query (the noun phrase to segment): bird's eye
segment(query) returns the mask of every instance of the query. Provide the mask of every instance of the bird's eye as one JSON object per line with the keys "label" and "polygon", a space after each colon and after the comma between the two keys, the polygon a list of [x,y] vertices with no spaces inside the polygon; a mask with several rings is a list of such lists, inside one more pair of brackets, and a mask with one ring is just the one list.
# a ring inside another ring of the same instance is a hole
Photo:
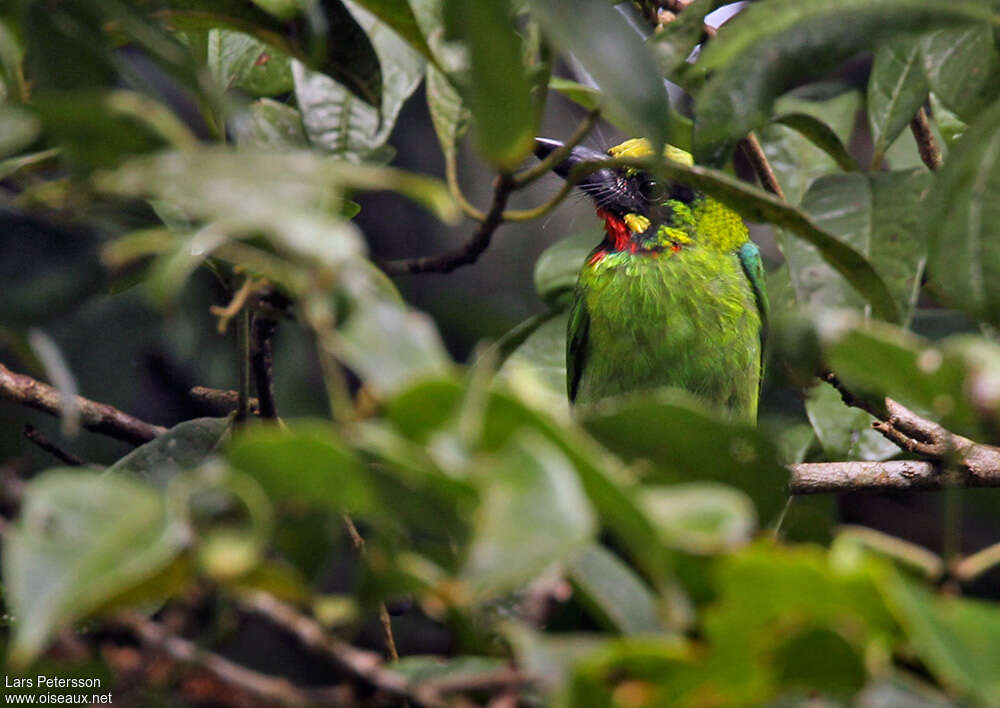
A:
{"label": "bird's eye", "polygon": [[640,190],[646,200],[650,202],[658,202],[662,200],[668,192],[667,187],[663,183],[653,179],[646,177],[641,179],[640,184]]}

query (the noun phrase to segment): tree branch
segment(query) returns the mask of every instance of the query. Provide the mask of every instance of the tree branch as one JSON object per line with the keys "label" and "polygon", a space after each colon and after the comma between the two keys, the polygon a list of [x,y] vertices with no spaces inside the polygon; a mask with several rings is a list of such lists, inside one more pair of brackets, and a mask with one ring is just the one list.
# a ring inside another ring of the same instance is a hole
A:
{"label": "tree branch", "polygon": [[[234,390],[228,390],[218,389],[201,386],[195,386],[190,389],[189,394],[192,398],[212,408],[220,415],[226,415],[237,409],[238,402],[238,392]],[[252,396],[249,400],[250,412],[256,415],[259,414],[259,399]]]}
{"label": "tree branch", "polygon": [[788,467],[791,473],[789,492],[796,495],[827,493],[914,491],[927,491],[940,490],[950,486],[971,487],[1000,487],[1000,467],[977,472],[967,468],[953,472],[946,471],[939,463],[928,461],[904,460],[885,461],[855,461],[793,464]]}
{"label": "tree branch", "polygon": [[36,445],[41,449],[57,458],[62,462],[70,466],[81,466],[86,463],[83,459],[68,451],[64,450],[51,441],[43,434],[30,424],[25,424],[23,432],[25,437]]}
{"label": "tree branch", "polygon": [[942,166],[942,157],[933,135],[925,109],[921,107],[911,122],[911,131],[915,138],[920,156],[926,166],[932,171],[937,171]]}
{"label": "tree branch", "polygon": [[[315,620],[301,613],[267,593],[255,592],[240,598],[239,603],[243,609],[265,618],[271,623],[289,633],[303,646],[330,659],[337,665],[368,684],[390,695],[402,698],[416,698],[407,679],[401,675],[384,668],[382,657],[376,653],[360,649],[331,635]],[[428,705],[435,705],[424,701],[420,701]]]}
{"label": "tree branch", "polygon": [[269,703],[291,708],[305,708],[319,704],[341,704],[331,695],[333,691],[301,689],[286,679],[262,674],[235,663],[212,652],[203,649],[188,640],[172,635],[161,625],[137,613],[123,612],[115,616],[114,622],[134,635],[142,644],[162,651],[177,662],[207,671],[226,684],[235,687]]}
{"label": "tree branch", "polygon": [[380,264],[383,270],[390,275],[425,273],[429,272],[448,273],[463,265],[474,263],[489,245],[493,234],[503,221],[503,211],[514,188],[514,183],[510,174],[502,173],[495,180],[491,205],[482,222],[468,241],[453,251],[435,256],[428,256],[410,259],[387,261]]}
{"label": "tree branch", "polygon": [[[261,418],[274,420],[277,416],[273,384],[273,339],[277,324],[275,320],[258,314],[253,315],[251,339],[251,364],[255,385],[258,395],[258,413]],[[250,402],[251,412],[254,405]]]}
{"label": "tree branch", "polygon": [[751,132],[741,142],[742,148],[761,184],[762,188],[783,200],[785,199],[782,189],[755,133]]}
{"label": "tree branch", "polygon": [[[80,412],[82,426],[86,429],[137,445],[147,442],[166,432],[166,428],[151,424],[129,415],[110,405],[95,402],[80,396],[76,396],[76,404]],[[6,399],[58,417],[60,413],[60,394],[56,389],[29,376],[13,372],[0,363],[0,399]]]}

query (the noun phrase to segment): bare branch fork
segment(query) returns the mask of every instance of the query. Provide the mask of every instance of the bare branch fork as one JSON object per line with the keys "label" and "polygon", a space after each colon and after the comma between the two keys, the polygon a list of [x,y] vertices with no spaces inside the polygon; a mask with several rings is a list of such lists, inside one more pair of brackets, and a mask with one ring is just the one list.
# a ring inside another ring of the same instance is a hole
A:
{"label": "bare branch fork", "polygon": [[522,210],[506,210],[506,206],[512,193],[526,186],[546,174],[557,164],[566,158],[572,148],[583,140],[596,122],[600,111],[592,110],[584,119],[564,146],[546,157],[541,163],[516,174],[500,172],[494,182],[492,200],[488,211],[484,214],[472,208],[458,190],[453,177],[454,166],[449,157],[449,174],[455,196],[470,217],[480,221],[480,225],[469,239],[457,249],[440,255],[380,262],[383,270],[390,275],[426,273],[448,273],[464,265],[473,264],[489,246],[494,233],[499,226],[506,221],[530,220],[545,213],[556,206],[571,190],[572,184],[567,184],[549,201],[534,209]]}

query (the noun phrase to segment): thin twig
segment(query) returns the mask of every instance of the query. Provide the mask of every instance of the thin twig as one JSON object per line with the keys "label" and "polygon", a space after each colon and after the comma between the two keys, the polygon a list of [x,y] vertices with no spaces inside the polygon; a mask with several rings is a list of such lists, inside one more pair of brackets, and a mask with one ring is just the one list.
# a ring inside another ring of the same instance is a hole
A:
{"label": "thin twig", "polygon": [[[391,617],[384,602],[380,602],[378,608],[379,618],[383,631],[387,653],[392,661],[399,661],[399,656],[391,623]],[[365,551],[365,542],[349,514],[343,513],[342,518],[355,549],[363,558]]]}
{"label": "thin twig", "polygon": [[785,199],[782,189],[772,168],[755,133],[751,132],[741,142],[741,146],[761,184],[762,188],[783,200]]}
{"label": "thin twig", "polygon": [[227,331],[229,322],[244,310],[248,300],[257,288],[261,287],[262,282],[249,277],[243,283],[226,306],[210,306],[209,312],[218,318],[217,328],[219,335],[224,335]]}
{"label": "thin twig", "polygon": [[51,441],[31,424],[25,424],[23,431],[24,436],[36,445],[41,449],[57,458],[62,462],[70,466],[81,466],[86,463],[83,459],[68,451],[64,450]]}
{"label": "thin twig", "polygon": [[384,668],[382,657],[376,653],[360,649],[331,635],[316,620],[301,613],[268,593],[255,592],[239,598],[240,606],[265,618],[274,625],[283,629],[293,636],[305,647],[327,657],[337,665],[374,687],[388,694],[400,697],[412,697],[412,688],[404,676]]}
{"label": "thin twig", "polygon": [[[225,415],[237,409],[239,393],[235,390],[228,390],[218,389],[201,386],[195,386],[188,391],[191,397],[201,403],[208,405],[221,415]],[[251,397],[248,402],[251,414],[259,414],[259,402],[257,398]]]}
{"label": "thin twig", "polygon": [[996,543],[966,557],[956,563],[953,569],[953,576],[962,581],[969,581],[974,580],[984,573],[1000,564],[1000,543]]}
{"label": "thin twig", "polygon": [[938,171],[942,164],[942,157],[933,135],[925,109],[921,107],[917,112],[910,125],[912,133],[916,141],[919,153],[924,164],[932,171]]}
{"label": "thin twig", "polygon": [[[76,396],[76,404],[80,412],[82,427],[123,441],[138,445],[149,441],[166,432],[166,428],[148,423],[127,414],[112,406]],[[60,394],[56,389],[29,376],[15,373],[0,363],[0,398],[33,408],[58,417],[60,413]]]}
{"label": "thin twig", "polygon": [[251,338],[251,365],[259,402],[259,414],[262,419],[276,419],[277,415],[273,386],[273,339],[277,324],[275,320],[256,313],[253,318]]}
{"label": "thin twig", "polygon": [[301,689],[287,679],[262,674],[235,663],[223,657],[199,647],[192,642],[169,633],[159,624],[137,613],[124,611],[115,617],[115,623],[129,630],[144,644],[162,651],[175,661],[207,671],[226,684],[235,687],[267,702],[291,708],[304,708],[329,701],[322,700],[321,692]]}
{"label": "thin twig", "polygon": [[502,172],[495,180],[492,203],[484,219],[470,239],[457,249],[444,254],[383,262],[380,267],[390,275],[425,273],[429,272],[448,273],[463,265],[474,263],[489,245],[493,234],[503,221],[503,212],[514,186],[511,175]]}
{"label": "thin twig", "polygon": [[454,149],[445,153],[445,166],[446,182],[452,196],[464,214],[470,219],[481,222],[486,219],[486,215],[469,202],[462,191],[458,178],[457,167],[457,156]]}

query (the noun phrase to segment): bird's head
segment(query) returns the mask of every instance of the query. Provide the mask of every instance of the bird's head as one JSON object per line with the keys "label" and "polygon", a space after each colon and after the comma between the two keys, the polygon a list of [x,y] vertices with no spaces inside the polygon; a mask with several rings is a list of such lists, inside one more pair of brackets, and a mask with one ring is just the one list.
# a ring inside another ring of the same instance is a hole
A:
{"label": "bird's head", "polygon": [[[697,241],[728,250],[746,238],[746,228],[735,212],[686,185],[657,177],[634,167],[613,166],[597,170],[583,177],[576,185],[594,201],[599,216],[605,221],[608,240],[614,250],[657,250],[668,247],[675,249]],[[644,158],[654,154],[647,139],[637,138],[625,141],[603,153],[584,146],[574,147],[566,159],[554,167],[554,171],[564,178],[568,177],[574,166],[580,163],[618,158]],[[563,145],[559,141],[543,138],[535,138],[535,155],[542,160]],[[693,164],[692,156],[684,150],[668,145],[663,152],[667,159],[688,166]]]}

